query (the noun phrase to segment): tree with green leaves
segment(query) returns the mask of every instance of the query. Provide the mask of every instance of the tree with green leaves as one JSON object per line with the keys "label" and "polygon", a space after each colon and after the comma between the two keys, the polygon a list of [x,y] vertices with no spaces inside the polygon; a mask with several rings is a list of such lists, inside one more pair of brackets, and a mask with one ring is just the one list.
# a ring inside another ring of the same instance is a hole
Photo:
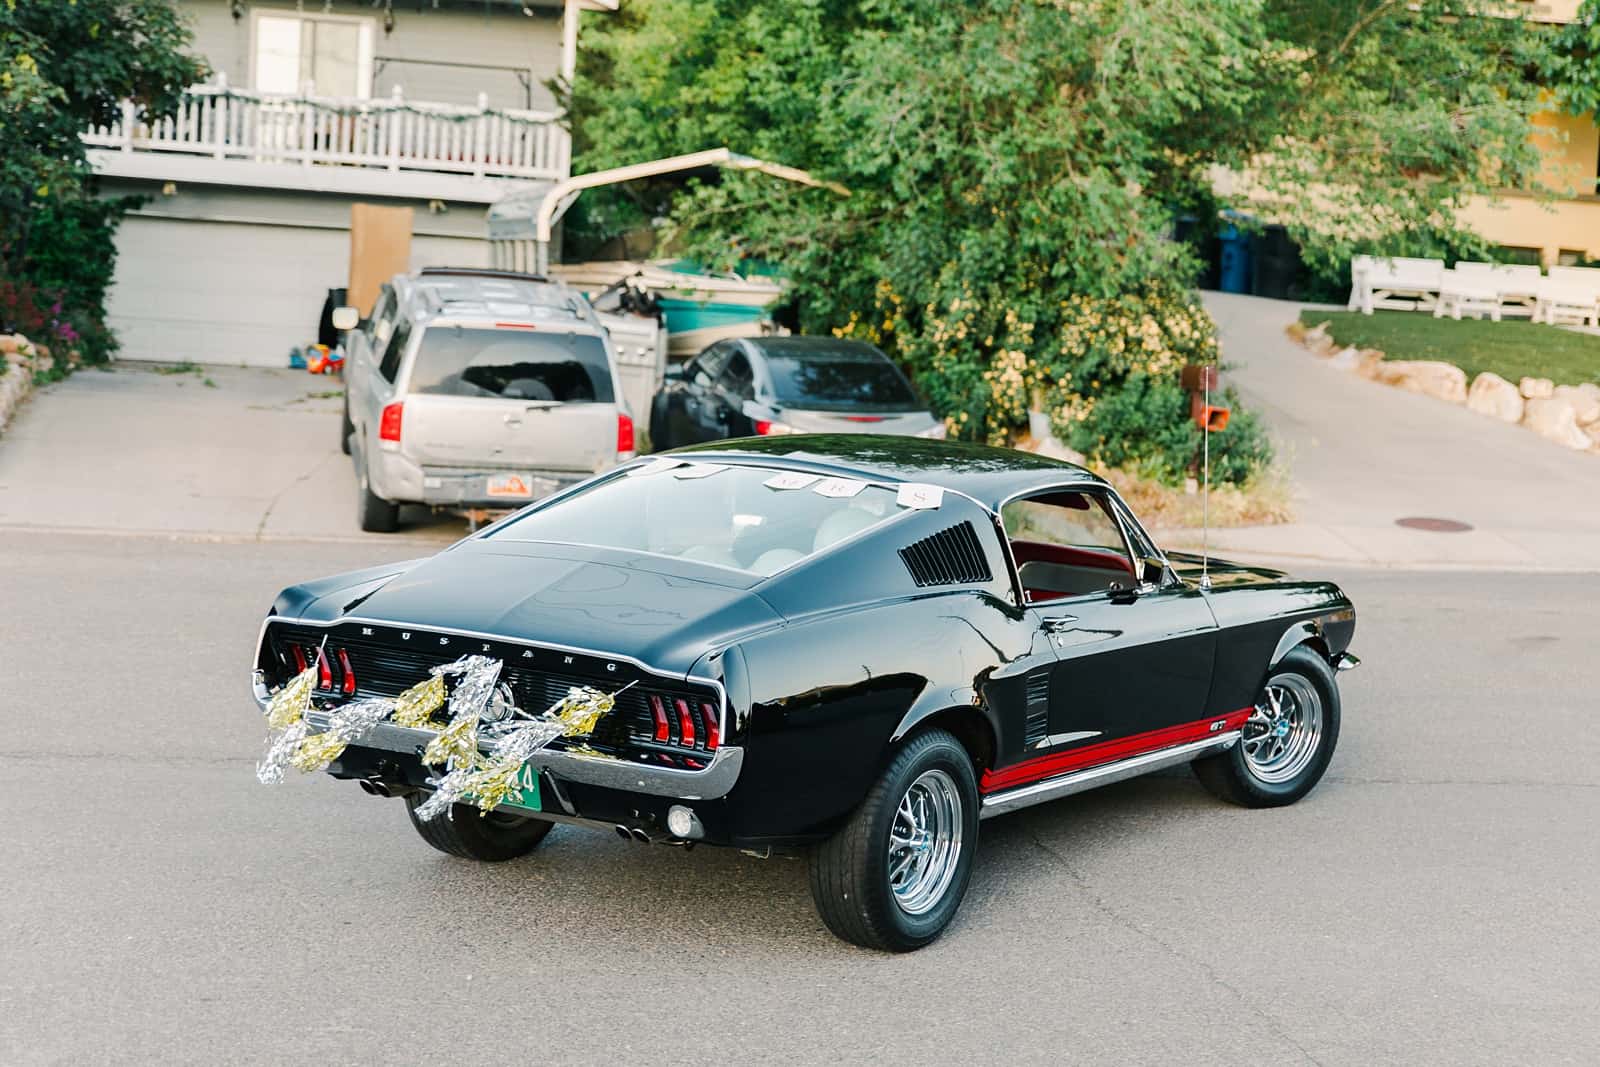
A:
{"label": "tree with green leaves", "polygon": [[186,54],[191,32],[173,6],[163,0],[62,0],[55,2],[0,0],[0,280],[7,282],[14,306],[0,310],[19,322],[26,309],[15,305],[35,298],[55,303],[57,318],[69,312],[103,349],[111,343],[99,322],[114,259],[114,225],[122,205],[96,200],[92,173],[80,134],[91,125],[108,123],[118,116],[122,100],[130,99],[151,118],[168,114],[176,107],[182,90],[205,75],[203,64]]}
{"label": "tree with green leaves", "polygon": [[[1400,252],[1471,238],[1454,227],[1454,209],[1470,197],[1529,177],[1538,160],[1527,139],[1538,90],[1524,77],[1543,40],[1519,19],[1477,17],[1488,5],[1460,0],[1150,0],[897,0],[655,0],[627,3],[617,19],[590,24],[570,104],[581,170],[720,146],[808,169],[851,190],[848,198],[741,174],[672,190],[670,240],[720,267],[752,258],[781,262],[793,281],[803,328],[874,339],[898,356],[960,435],[1003,442],[1020,430],[1030,409],[1048,413],[1060,437],[1092,455],[1172,482],[1189,466],[1196,439],[1176,377],[1182,362],[1216,359],[1214,329],[1187,289],[1198,266],[1189,248],[1170,239],[1176,216],[1211,218],[1229,206],[1287,225],[1315,265],[1343,264],[1352,250]],[[1223,477],[1241,481],[1265,461],[1266,445],[1247,416],[1217,440]],[[661,210],[653,198],[634,216],[611,210],[621,226]]]}

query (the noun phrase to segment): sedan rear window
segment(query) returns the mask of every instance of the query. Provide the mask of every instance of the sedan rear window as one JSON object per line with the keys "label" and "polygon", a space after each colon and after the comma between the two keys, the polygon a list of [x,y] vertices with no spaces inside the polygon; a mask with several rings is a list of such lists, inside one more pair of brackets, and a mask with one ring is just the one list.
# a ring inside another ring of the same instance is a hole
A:
{"label": "sedan rear window", "polygon": [[923,408],[903,374],[886,358],[871,351],[812,349],[802,358],[769,353],[767,361],[776,399],[780,404],[800,408],[823,410],[856,409],[879,412],[917,411]]}
{"label": "sedan rear window", "polygon": [[898,512],[895,491],[850,479],[828,478],[765,468],[676,461],[668,458],[598,483],[581,492],[509,521],[489,536],[521,540],[590,545],[649,553],[761,575],[769,575],[869,528]]}
{"label": "sedan rear window", "polygon": [[602,338],[590,334],[444,326],[434,326],[425,330],[410,374],[411,393],[558,402],[611,402],[614,398],[611,377]]}

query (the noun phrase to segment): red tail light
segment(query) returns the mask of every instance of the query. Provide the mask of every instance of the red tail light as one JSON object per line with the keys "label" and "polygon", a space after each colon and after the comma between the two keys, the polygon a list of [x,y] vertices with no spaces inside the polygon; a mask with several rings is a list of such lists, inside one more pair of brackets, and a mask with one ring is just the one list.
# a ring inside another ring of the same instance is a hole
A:
{"label": "red tail light", "polygon": [[403,411],[403,402],[395,402],[384,407],[380,417],[379,438],[383,441],[399,442],[401,438]]}
{"label": "red tail light", "polygon": [[332,688],[332,676],[331,665],[323,650],[319,648],[317,652],[318,678],[318,688],[326,690]]}
{"label": "red tail light", "polygon": [[705,747],[708,751],[716,751],[720,742],[720,733],[717,708],[709,703],[702,703],[701,708],[704,727]]}
{"label": "red tail light", "polygon": [[339,649],[338,656],[342,674],[341,690],[346,695],[353,695],[357,688],[357,681],[348,655],[345,649]]}
{"label": "red tail light", "polygon": [[629,415],[619,412],[617,418],[617,437],[616,450],[620,458],[625,455],[630,456],[635,452],[635,433],[633,420]]}
{"label": "red tail light", "polygon": [[765,436],[769,434],[773,425],[772,421],[768,420],[754,420],[754,426],[756,434]]}
{"label": "red tail light", "polygon": [[845,421],[860,423],[876,423],[886,421],[884,416],[844,416]]}
{"label": "red tail light", "polygon": [[677,712],[680,730],[679,744],[692,747],[695,743],[695,732],[694,719],[687,701],[681,698],[674,699],[674,705]]}
{"label": "red tail light", "polygon": [[649,701],[654,721],[654,741],[663,743],[669,741],[670,731],[669,722],[662,699],[658,696],[651,695]]}
{"label": "red tail light", "polygon": [[290,650],[295,664],[296,674],[303,673],[307,667],[307,659],[305,654],[301,647],[297,645],[291,645]]}

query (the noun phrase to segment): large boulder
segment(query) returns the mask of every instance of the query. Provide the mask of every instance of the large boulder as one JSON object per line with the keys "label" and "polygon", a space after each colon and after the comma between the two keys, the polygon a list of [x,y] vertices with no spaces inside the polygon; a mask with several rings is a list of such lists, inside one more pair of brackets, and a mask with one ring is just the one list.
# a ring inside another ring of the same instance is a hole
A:
{"label": "large boulder", "polygon": [[1545,398],[1552,397],[1554,390],[1554,382],[1548,378],[1522,377],[1519,388],[1522,396],[1528,399]]}
{"label": "large boulder", "polygon": [[1474,379],[1469,390],[1466,403],[1471,410],[1511,423],[1519,423],[1523,417],[1525,402],[1517,386],[1493,372],[1483,372]]}
{"label": "large boulder", "polygon": [[1377,381],[1456,404],[1464,404],[1467,399],[1467,385],[1466,374],[1462,369],[1451,364],[1433,361],[1384,361],[1373,368]]}
{"label": "large boulder", "polygon": [[1571,403],[1564,399],[1553,397],[1530,398],[1525,405],[1523,424],[1548,439],[1574,450],[1586,450],[1591,447],[1591,439],[1578,424],[1575,411]]}
{"label": "large boulder", "polygon": [[1587,427],[1600,422],[1600,386],[1593,383],[1585,383],[1577,386],[1560,385],[1555,387],[1553,393],[1554,397],[1567,400],[1573,406],[1577,422],[1581,426]]}

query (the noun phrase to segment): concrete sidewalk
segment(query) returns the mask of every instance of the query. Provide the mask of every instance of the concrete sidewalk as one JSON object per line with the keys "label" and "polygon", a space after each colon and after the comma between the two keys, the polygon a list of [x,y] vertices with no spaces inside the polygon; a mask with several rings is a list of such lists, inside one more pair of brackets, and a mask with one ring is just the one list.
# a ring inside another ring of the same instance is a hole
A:
{"label": "concrete sidewalk", "polygon": [[332,540],[408,538],[436,544],[465,534],[465,521],[407,508],[399,535],[368,535],[359,531],[354,470],[337,443],[342,383],[299,371],[207,366],[197,372],[162,374],[150,365],[123,363],[108,371],[86,370],[37,392],[0,438],[0,526],[180,535],[225,540]]}
{"label": "concrete sidewalk", "polygon": [[[1433,399],[1377,384],[1332,367],[1289,340],[1282,331],[1299,313],[1301,305],[1209,291],[1203,297],[1221,332],[1227,382],[1237,385],[1247,403],[1264,414],[1295,488],[1297,523],[1211,531],[1212,551],[1240,556],[1410,567],[1479,567],[1501,569],[1600,571],[1600,456],[1569,452],[1527,431]],[[1472,525],[1466,533],[1432,533],[1395,526],[1404,517],[1443,517]],[[1199,531],[1182,531],[1166,539],[1175,546],[1198,547]]]}

